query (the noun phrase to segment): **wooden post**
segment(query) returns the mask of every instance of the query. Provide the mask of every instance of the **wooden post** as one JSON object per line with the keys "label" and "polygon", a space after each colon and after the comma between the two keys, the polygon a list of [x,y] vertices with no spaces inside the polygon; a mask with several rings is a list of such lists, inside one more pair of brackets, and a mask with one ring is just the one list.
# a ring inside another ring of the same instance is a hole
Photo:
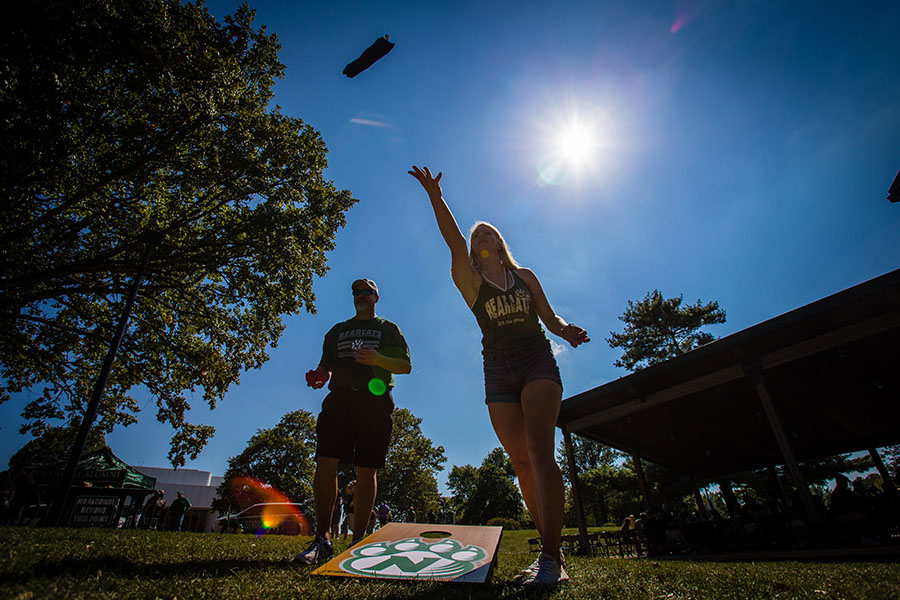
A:
{"label": "wooden post", "polygon": [[651,508],[651,504],[649,492],[640,458],[636,454],[632,454],[632,459],[639,482],[645,510],[649,511]]}
{"label": "wooden post", "polygon": [[785,507],[789,507],[790,503],[790,499],[785,488],[783,483],[780,478],[774,465],[769,465],[767,468],[767,474],[775,485],[779,494],[779,497],[782,503]]}
{"label": "wooden post", "polygon": [[891,496],[897,496],[897,490],[891,478],[890,474],[875,447],[867,449],[874,462],[877,469],[883,480],[882,489],[885,493]]}
{"label": "wooden post", "polygon": [[757,365],[752,367],[745,367],[745,371],[749,376],[764,409],[786,465],[796,487],[811,524],[819,524],[821,520],[816,509],[805,478],[800,470],[795,454],[780,418],[772,402],[771,397],[763,380],[761,368]]}
{"label": "wooden post", "polygon": [[718,482],[723,501],[725,505],[728,516],[733,517],[737,515],[738,511],[738,503],[731,484],[731,480],[726,478]]}
{"label": "wooden post", "polygon": [[699,512],[702,517],[707,517],[707,512],[704,506],[701,494],[697,483],[693,477],[691,479],[693,492],[695,501]]}
{"label": "wooden post", "polygon": [[572,489],[572,494],[576,512],[576,517],[578,521],[579,537],[583,549],[588,556],[592,556],[592,550],[589,539],[583,505],[581,498],[580,488],[571,435],[567,428],[563,425],[562,429]]}

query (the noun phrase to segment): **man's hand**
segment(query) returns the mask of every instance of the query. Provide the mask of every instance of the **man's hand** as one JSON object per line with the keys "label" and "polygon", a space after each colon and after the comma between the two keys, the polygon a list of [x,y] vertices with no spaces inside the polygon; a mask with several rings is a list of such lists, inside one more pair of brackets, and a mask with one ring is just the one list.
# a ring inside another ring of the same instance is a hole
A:
{"label": "man's hand", "polygon": [[367,365],[376,365],[380,354],[374,349],[365,347],[361,347],[354,352],[354,359],[359,363]]}
{"label": "man's hand", "polygon": [[320,389],[326,384],[329,378],[329,374],[321,372],[317,368],[306,372],[306,377],[307,385],[315,389]]}

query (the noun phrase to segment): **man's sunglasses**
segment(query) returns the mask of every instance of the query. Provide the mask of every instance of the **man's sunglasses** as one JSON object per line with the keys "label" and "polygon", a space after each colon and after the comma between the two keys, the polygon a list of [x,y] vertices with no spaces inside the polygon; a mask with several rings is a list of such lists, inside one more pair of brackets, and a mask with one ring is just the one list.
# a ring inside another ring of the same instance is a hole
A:
{"label": "man's sunglasses", "polygon": [[368,289],[353,289],[352,292],[353,296],[366,296],[375,294],[374,290]]}

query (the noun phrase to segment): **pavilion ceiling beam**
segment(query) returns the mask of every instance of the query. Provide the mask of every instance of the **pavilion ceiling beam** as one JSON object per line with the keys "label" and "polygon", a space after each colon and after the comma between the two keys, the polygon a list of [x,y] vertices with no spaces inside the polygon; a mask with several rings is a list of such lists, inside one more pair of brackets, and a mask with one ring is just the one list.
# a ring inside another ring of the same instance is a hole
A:
{"label": "pavilion ceiling beam", "polygon": [[759,360],[760,368],[767,369],[796,360],[893,329],[900,327],[900,311],[889,312],[803,341],[781,349],[762,355]]}
{"label": "pavilion ceiling beam", "polygon": [[839,414],[830,408],[825,406],[820,403],[811,403],[810,406],[812,410],[826,418],[829,422],[859,438],[868,439],[870,435],[868,428],[857,418],[849,414]]}
{"label": "pavilion ceiling beam", "polygon": [[607,409],[569,422],[566,426],[570,431],[574,432],[630,415],[651,407],[657,406],[677,399],[745,377],[743,369],[736,365],[691,380],[642,397],[638,397]]}
{"label": "pavilion ceiling beam", "polygon": [[[757,455],[765,457],[772,453],[772,448],[755,442],[754,438],[742,435],[733,430],[726,431],[720,428],[715,428],[706,432],[708,436],[716,436],[717,439],[726,441],[751,451]],[[712,452],[712,450],[705,450],[708,452]]]}
{"label": "pavilion ceiling beam", "polygon": [[790,473],[811,523],[815,524],[821,521],[816,509],[805,478],[800,470],[794,450],[762,376],[762,369],[758,366],[747,367],[747,374],[750,378],[755,388],[770,424],[784,459],[784,463]]}

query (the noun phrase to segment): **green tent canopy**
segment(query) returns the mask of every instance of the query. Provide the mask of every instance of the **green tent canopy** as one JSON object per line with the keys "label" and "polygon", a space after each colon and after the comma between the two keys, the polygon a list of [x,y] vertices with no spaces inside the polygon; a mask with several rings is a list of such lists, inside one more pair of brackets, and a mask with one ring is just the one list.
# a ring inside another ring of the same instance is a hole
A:
{"label": "green tent canopy", "polygon": [[[97,487],[113,487],[149,489],[155,489],[156,479],[145,475],[134,469],[116,456],[107,446],[98,450],[83,455],[76,470],[75,481],[88,483]],[[27,469],[38,485],[48,485],[57,484],[61,482],[66,465],[66,460],[54,464],[31,467]]]}

